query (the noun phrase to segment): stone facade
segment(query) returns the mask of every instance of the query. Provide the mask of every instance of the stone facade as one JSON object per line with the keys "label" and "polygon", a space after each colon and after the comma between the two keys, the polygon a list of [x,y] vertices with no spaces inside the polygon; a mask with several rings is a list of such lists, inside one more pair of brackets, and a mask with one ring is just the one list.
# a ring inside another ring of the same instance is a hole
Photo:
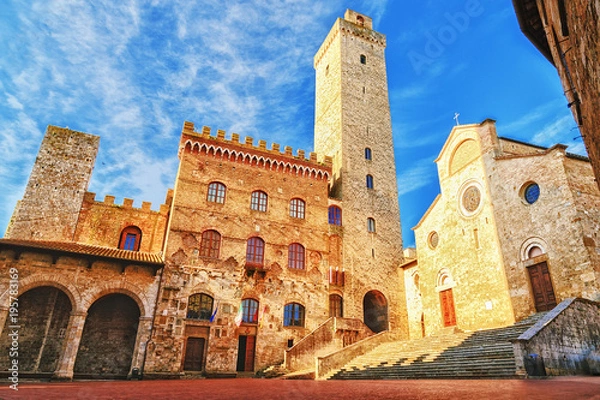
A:
{"label": "stone facade", "polygon": [[525,34],[550,62],[556,67],[563,86],[568,104],[578,125],[589,155],[596,179],[596,183],[600,186],[600,106],[598,102],[598,94],[600,90],[600,0],[574,0],[570,1],[554,0],[513,0],[521,28]]}
{"label": "stone facade", "polygon": [[455,126],[437,159],[441,192],[414,230],[417,244],[418,269],[425,328],[428,334],[450,326],[470,330],[508,325],[538,311],[550,309],[567,297],[583,297],[593,300],[600,299],[600,248],[596,237],[600,227],[600,192],[595,184],[590,164],[586,158],[567,153],[564,146],[558,145],[548,149],[497,137],[494,121],[487,120],[480,124]]}
{"label": "stone facade", "polygon": [[[396,267],[402,260],[402,244],[384,55],[385,37],[372,30],[371,18],[349,11],[336,24],[315,59],[325,59],[340,88],[331,86],[323,66],[316,60],[317,80],[315,143],[319,155],[258,141],[204,127],[197,133],[193,123],[185,122],[180,141],[178,174],[164,204],[155,212],[147,201],[135,209],[131,198],[115,205],[115,196],[107,195],[99,202],[87,189],[99,143],[97,136],[49,126],[23,199],[18,203],[5,238],[0,240],[0,268],[17,273],[18,284],[8,275],[0,276],[0,322],[6,332],[16,319],[22,323],[23,363],[21,372],[67,379],[74,377],[121,377],[142,372],[146,377],[168,377],[199,374],[232,375],[241,372],[254,372],[283,361],[285,351],[305,338],[304,344],[315,338],[314,348],[341,348],[376,332],[393,330],[402,338],[407,336],[403,287],[398,285]],[[18,286],[19,301],[25,310],[16,316],[10,309],[12,288]],[[331,334],[310,333],[328,322],[336,328]],[[0,346],[10,348],[10,340],[4,334]],[[1,359],[0,368],[7,368],[11,360]],[[291,352],[306,355],[300,346]],[[320,343],[329,336],[332,343]]]}

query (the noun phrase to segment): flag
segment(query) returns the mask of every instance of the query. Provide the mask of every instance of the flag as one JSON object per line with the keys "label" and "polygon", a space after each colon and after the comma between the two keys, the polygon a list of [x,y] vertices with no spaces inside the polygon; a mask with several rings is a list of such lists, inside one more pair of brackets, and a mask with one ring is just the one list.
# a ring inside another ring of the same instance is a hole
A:
{"label": "flag", "polygon": [[241,325],[243,317],[243,308],[241,303],[236,316],[234,319],[235,324],[239,327]]}
{"label": "flag", "polygon": [[210,318],[210,319],[211,324],[214,320],[216,316],[218,310],[218,306],[219,304],[217,301],[217,306],[216,304],[215,309]]}

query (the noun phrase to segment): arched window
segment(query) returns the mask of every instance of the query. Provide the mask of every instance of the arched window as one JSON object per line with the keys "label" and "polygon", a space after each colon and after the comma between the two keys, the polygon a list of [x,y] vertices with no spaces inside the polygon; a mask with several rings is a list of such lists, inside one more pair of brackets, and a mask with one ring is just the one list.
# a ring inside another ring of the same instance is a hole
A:
{"label": "arched window", "polygon": [[266,212],[267,208],[267,203],[268,197],[266,193],[261,191],[254,191],[251,195],[251,209],[257,211]]}
{"label": "arched window", "polygon": [[366,175],[366,186],[368,189],[372,189],[374,188],[373,177],[372,175]]}
{"label": "arched window", "polygon": [[366,64],[366,56],[363,54],[360,55],[360,60],[361,64]]}
{"label": "arched window", "polygon": [[368,232],[376,232],[376,228],[375,221],[373,218],[369,217],[367,220],[367,226]]}
{"label": "arched window", "polygon": [[329,207],[329,224],[332,225],[336,225],[341,226],[342,224],[342,211],[340,207],[333,205]]}
{"label": "arched window", "polygon": [[329,297],[329,316],[332,317],[343,317],[343,298],[339,295],[335,294],[331,294]]}
{"label": "arched window", "polygon": [[264,242],[261,238],[257,237],[253,237],[247,240],[246,263],[249,264],[263,267],[264,261]]}
{"label": "arched window", "polygon": [[142,233],[138,227],[134,226],[128,226],[122,230],[120,237],[119,246],[120,249],[134,251],[139,251],[141,241]]}
{"label": "arched window", "polygon": [[200,252],[200,256],[207,257],[218,258],[220,249],[221,237],[218,231],[212,230],[207,230],[202,233],[201,245]]}
{"label": "arched window", "polygon": [[305,269],[305,248],[301,245],[297,243],[294,243],[289,246],[288,251],[288,267],[296,269]]}
{"label": "arched window", "polygon": [[372,152],[370,148],[365,148],[365,159],[370,161],[371,159],[372,161]]}
{"label": "arched window", "polygon": [[302,199],[296,198],[295,198],[290,201],[289,215],[295,218],[304,219],[305,217],[305,203]]}
{"label": "arched window", "polygon": [[284,326],[293,326],[302,327],[304,326],[305,312],[305,308],[301,304],[295,303],[290,303],[285,305],[284,312]]}
{"label": "arched window", "polygon": [[219,182],[213,182],[209,184],[208,188],[207,201],[222,204],[224,203],[225,199],[226,188],[225,185]]}
{"label": "arched window", "polygon": [[186,317],[190,319],[206,320],[210,320],[212,315],[213,305],[213,298],[207,294],[201,293],[189,296],[188,301],[188,307]]}
{"label": "arched window", "polygon": [[253,299],[244,299],[241,306],[242,308],[242,322],[247,323],[254,324],[258,322],[258,308],[259,302]]}

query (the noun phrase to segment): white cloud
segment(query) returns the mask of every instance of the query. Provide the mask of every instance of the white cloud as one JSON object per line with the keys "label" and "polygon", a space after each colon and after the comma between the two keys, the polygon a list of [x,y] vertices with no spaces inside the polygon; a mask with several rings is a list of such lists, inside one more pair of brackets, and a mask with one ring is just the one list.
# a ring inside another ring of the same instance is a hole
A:
{"label": "white cloud", "polygon": [[397,180],[398,184],[399,194],[401,196],[429,185],[429,184],[437,179],[437,168],[431,156],[426,158],[422,159],[412,165],[398,176]]}

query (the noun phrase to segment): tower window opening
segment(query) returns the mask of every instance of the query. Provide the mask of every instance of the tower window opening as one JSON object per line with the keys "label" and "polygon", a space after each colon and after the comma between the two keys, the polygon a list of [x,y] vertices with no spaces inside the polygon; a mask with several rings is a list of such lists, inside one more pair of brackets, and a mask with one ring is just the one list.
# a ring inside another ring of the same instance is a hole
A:
{"label": "tower window opening", "polygon": [[360,55],[360,60],[361,64],[366,64],[366,56],[363,54]]}
{"label": "tower window opening", "polygon": [[366,178],[366,186],[368,189],[372,189],[374,188],[373,177],[372,175],[367,175]]}
{"label": "tower window opening", "polygon": [[[368,232],[374,233],[376,232],[376,228],[375,221],[373,218],[369,217],[367,220],[367,226]],[[373,251],[374,253],[374,250]]]}
{"label": "tower window opening", "polygon": [[370,161],[371,159],[372,161],[372,150],[369,148],[365,148],[365,159]]}

